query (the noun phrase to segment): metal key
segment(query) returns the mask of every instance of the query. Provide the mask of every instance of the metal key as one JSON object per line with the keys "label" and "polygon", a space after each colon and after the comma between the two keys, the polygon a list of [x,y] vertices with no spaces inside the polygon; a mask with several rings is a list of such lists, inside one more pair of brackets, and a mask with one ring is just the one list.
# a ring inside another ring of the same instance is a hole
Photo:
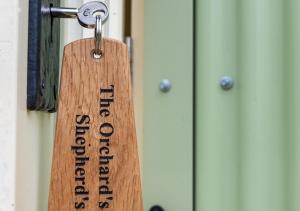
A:
{"label": "metal key", "polygon": [[102,2],[96,1],[92,1],[84,4],[78,9],[76,8],[56,7],[52,7],[50,8],[50,12],[52,17],[61,18],[77,18],[79,22],[83,27],[90,28],[95,28],[96,26],[96,16],[101,16],[101,20],[104,24],[108,18],[109,14],[108,8],[106,4]]}
{"label": "metal key", "polygon": [[102,23],[105,23],[106,19],[107,20],[109,12],[107,7],[105,3],[95,1],[93,2],[89,2],[80,7],[77,15],[79,22],[83,27],[90,28],[95,28],[96,20],[96,16],[100,16],[101,18]]}

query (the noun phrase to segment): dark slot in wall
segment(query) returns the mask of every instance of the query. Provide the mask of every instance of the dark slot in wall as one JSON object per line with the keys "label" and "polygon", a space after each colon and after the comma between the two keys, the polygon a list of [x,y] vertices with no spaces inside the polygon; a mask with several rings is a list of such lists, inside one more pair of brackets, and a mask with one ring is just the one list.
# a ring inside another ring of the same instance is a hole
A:
{"label": "dark slot in wall", "polygon": [[125,15],[124,13],[125,17],[125,21],[124,32],[125,37],[130,36],[131,36],[131,0],[125,0]]}

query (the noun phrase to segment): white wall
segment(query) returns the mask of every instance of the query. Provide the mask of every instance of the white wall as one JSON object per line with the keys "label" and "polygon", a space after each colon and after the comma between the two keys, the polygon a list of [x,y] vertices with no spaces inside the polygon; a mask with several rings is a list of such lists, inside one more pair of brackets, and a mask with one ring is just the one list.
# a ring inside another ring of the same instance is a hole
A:
{"label": "white wall", "polygon": [[17,101],[16,97],[17,91],[17,44],[16,42],[18,33],[17,28],[18,22],[16,18],[18,10],[17,9],[17,4],[16,0],[10,1],[0,1],[0,8],[7,8],[0,13],[0,24],[3,26],[0,35],[0,64],[1,68],[0,75],[0,88],[2,91],[0,103],[0,144],[1,148],[0,159],[0,211],[9,211],[14,209],[15,203],[15,185],[14,181],[15,171],[16,139],[16,117]]}

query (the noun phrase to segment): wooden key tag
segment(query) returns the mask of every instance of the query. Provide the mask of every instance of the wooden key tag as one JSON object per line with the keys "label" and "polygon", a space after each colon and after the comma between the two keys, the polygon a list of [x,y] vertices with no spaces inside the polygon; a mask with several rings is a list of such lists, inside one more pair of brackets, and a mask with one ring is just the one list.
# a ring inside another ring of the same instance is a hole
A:
{"label": "wooden key tag", "polygon": [[113,211],[143,211],[138,155],[131,89],[129,61],[126,44],[108,38],[102,40],[102,48],[104,53],[101,59],[96,59],[92,56],[91,52],[95,45],[94,39],[82,39],[66,46],[64,51],[56,129],[48,211],[73,211],[77,210],[94,211],[102,210]]}

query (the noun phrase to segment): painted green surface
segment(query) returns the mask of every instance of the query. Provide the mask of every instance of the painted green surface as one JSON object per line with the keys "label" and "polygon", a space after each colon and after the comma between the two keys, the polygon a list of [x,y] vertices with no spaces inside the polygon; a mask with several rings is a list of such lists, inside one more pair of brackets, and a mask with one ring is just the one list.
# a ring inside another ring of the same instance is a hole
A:
{"label": "painted green surface", "polygon": [[[196,199],[196,211],[300,211],[300,205],[300,142],[300,12],[300,0],[198,0],[196,10],[197,52],[196,57],[197,91],[197,120]],[[219,80],[224,75],[232,76],[235,80],[235,87],[229,91],[223,91],[219,85]]]}
{"label": "painted green surface", "polygon": [[[192,153],[193,147],[192,128],[192,121],[193,117],[192,108],[193,98],[192,94],[193,89],[192,82],[193,67],[192,63],[193,59],[193,9],[192,0],[145,0],[145,49],[144,108],[144,124],[143,185],[145,204],[145,211],[148,211],[151,206],[158,204],[162,206],[165,210],[174,211],[192,211],[192,176],[193,172]],[[172,90],[168,93],[162,93],[159,89],[159,84],[161,79],[169,79],[172,83]]]}
{"label": "painted green surface", "polygon": [[[196,147],[196,211],[300,211],[300,205],[300,131],[300,0],[198,0],[196,4]],[[161,204],[168,210],[192,210],[192,54],[192,1],[175,1],[146,1],[146,27],[145,107],[144,185],[146,211],[152,204]],[[173,90],[167,94],[160,93],[158,89],[159,80],[166,77],[173,82]],[[225,91],[220,88],[219,81],[225,75],[233,77],[235,82],[233,90]]]}

